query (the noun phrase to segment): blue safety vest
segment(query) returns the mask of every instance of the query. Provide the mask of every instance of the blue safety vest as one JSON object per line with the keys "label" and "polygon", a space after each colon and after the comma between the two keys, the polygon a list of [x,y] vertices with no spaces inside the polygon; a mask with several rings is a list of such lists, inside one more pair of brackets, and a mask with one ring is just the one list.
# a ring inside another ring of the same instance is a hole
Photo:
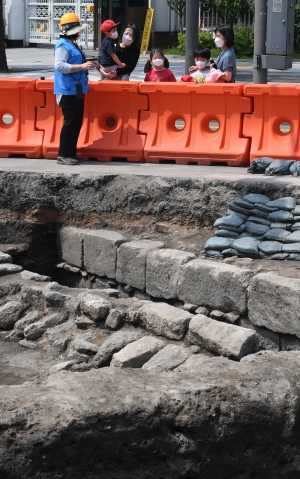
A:
{"label": "blue safety vest", "polygon": [[[54,94],[63,95],[76,95],[76,83],[81,83],[82,85],[83,93],[87,93],[89,91],[88,82],[88,77],[86,71],[82,71],[76,72],[69,74],[64,74],[55,69],[54,76]],[[56,44],[54,50],[55,51],[58,47],[63,46],[67,51],[69,55],[68,64],[81,64],[85,62],[85,57],[84,53],[79,51],[71,41],[65,38],[61,38]]]}

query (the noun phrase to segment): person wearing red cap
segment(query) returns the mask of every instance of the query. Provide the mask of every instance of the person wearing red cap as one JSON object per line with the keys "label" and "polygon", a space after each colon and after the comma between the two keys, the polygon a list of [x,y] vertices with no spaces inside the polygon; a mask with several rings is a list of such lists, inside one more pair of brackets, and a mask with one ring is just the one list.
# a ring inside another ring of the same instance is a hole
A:
{"label": "person wearing red cap", "polygon": [[[120,22],[116,23],[112,20],[108,19],[101,24],[100,29],[105,35],[105,37],[102,42],[100,52],[100,63],[101,69],[105,72],[110,72],[114,71],[118,68],[122,68],[126,67],[126,64],[121,62],[117,56],[115,52],[115,42],[118,37],[117,26]],[[104,79],[104,75],[100,73],[101,79]]]}

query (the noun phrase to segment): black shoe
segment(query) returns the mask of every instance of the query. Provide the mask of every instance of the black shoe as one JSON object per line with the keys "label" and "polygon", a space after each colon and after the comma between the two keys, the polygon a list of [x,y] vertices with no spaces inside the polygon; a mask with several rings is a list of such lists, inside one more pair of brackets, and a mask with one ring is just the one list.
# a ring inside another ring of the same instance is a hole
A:
{"label": "black shoe", "polygon": [[75,155],[71,158],[73,158],[79,161],[85,161],[84,158],[80,157],[76,155]]}

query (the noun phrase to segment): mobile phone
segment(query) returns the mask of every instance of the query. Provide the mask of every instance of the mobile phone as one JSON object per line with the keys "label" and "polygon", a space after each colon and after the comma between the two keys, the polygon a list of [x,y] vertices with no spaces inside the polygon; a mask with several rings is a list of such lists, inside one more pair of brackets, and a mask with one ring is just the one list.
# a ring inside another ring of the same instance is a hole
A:
{"label": "mobile phone", "polygon": [[214,59],[210,59],[210,62],[213,66],[213,68],[217,69],[217,66]]}
{"label": "mobile phone", "polygon": [[77,99],[82,99],[83,97],[83,91],[82,84],[80,83],[76,83],[76,87]]}

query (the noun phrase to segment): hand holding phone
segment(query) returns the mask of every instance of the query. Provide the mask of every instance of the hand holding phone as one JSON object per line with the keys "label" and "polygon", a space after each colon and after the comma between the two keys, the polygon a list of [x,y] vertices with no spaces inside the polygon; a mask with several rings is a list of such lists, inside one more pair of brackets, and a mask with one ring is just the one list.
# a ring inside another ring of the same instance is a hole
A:
{"label": "hand holding phone", "polygon": [[213,66],[211,67],[217,69],[217,65],[214,59],[210,59],[210,64]]}

